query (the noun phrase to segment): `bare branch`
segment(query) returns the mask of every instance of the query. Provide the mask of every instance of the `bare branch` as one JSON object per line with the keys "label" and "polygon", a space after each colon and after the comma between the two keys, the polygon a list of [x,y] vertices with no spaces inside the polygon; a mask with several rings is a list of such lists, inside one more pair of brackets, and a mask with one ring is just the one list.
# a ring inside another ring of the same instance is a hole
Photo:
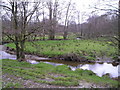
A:
{"label": "bare branch", "polygon": [[2,7],[10,11],[11,11],[13,10],[9,7],[5,5],[0,5]]}
{"label": "bare branch", "polygon": [[11,37],[9,36],[11,35],[3,32],[3,34],[4,34],[14,42],[14,39]]}

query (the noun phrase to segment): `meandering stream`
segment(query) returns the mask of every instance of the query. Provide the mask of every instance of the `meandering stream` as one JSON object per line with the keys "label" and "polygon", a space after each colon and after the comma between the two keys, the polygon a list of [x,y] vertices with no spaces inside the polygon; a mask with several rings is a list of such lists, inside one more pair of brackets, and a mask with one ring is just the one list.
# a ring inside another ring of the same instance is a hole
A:
{"label": "meandering stream", "polygon": [[[46,61],[42,61],[45,63],[50,64],[55,66],[62,65],[68,65],[68,67],[72,68],[70,69],[74,71],[79,68],[85,70],[91,70],[92,71],[97,75],[101,77],[106,74],[109,74],[111,78],[114,78],[120,76],[120,65],[114,65],[111,63],[103,62],[105,63],[88,63],[90,64],[83,63],[85,64],[79,63],[75,63],[71,62],[73,64],[70,64],[70,62],[68,64],[62,63],[56,62]],[[33,63],[32,61],[33,65],[35,63],[39,63],[36,61]],[[67,63],[67,61],[65,62]]]}
{"label": "meandering stream", "polygon": [[[108,62],[100,63],[91,63],[93,64],[87,63],[83,63],[73,62],[58,60],[48,60],[48,58],[39,57],[35,56],[41,60],[38,61],[34,60],[30,60],[28,59],[27,61],[32,64],[37,64],[41,62],[42,62],[56,66],[61,65],[68,65],[68,67],[72,68],[70,69],[74,71],[79,68],[85,70],[89,70],[93,71],[97,75],[101,77],[106,74],[109,74],[111,78],[115,78],[119,76],[120,76],[120,65],[116,64],[118,65],[116,65],[112,63],[106,63]],[[11,59],[16,60],[16,55],[12,55],[8,53],[3,50],[1,50],[0,53],[0,59]]]}

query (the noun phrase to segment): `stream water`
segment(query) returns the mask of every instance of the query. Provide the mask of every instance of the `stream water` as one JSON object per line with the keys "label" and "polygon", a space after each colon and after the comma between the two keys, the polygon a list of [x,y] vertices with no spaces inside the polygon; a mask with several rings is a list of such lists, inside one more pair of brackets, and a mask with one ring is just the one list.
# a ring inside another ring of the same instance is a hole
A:
{"label": "stream water", "polygon": [[[42,61],[45,63],[50,64],[55,66],[62,65],[68,65],[68,67],[72,68],[70,69],[74,71],[79,68],[80,69],[86,70],[90,70],[94,72],[96,75],[101,77],[106,74],[110,74],[108,75],[112,78],[115,78],[119,76],[120,76],[120,65],[114,65],[111,63],[103,62],[105,63],[77,63],[65,61],[61,61],[61,64],[60,62],[48,61]],[[38,63],[37,60],[36,62]]]}
{"label": "stream water", "polygon": [[[56,66],[61,65],[68,65],[68,67],[72,68],[70,69],[74,71],[79,68],[85,70],[90,70],[92,71],[97,75],[101,77],[106,74],[109,74],[111,78],[115,78],[119,76],[120,76],[120,65],[111,63],[103,62],[105,63],[91,63],[93,64],[89,63],[82,63],[74,62],[59,60],[47,60],[48,58],[45,59],[45,58],[38,57],[42,59],[38,61],[32,60],[26,60],[30,63],[33,64],[37,64],[41,62],[42,62]],[[8,53],[3,50],[1,50],[0,53],[0,59],[11,59],[16,60],[16,55],[12,55]]]}

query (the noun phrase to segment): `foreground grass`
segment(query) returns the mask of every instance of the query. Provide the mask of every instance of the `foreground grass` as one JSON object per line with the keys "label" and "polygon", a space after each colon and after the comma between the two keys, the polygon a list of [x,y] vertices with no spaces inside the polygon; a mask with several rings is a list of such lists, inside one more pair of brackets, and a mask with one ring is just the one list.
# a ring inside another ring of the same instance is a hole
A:
{"label": "foreground grass", "polygon": [[[117,52],[117,49],[113,46],[111,46],[111,43],[107,42],[98,41],[92,40],[58,40],[50,41],[52,40],[48,40],[46,41],[42,41],[26,42],[25,45],[26,46],[25,51],[27,52],[36,54],[43,55],[50,57],[53,57],[63,55],[74,53],[79,55],[82,56],[83,56],[91,60],[94,60],[96,56],[100,56],[99,57],[106,55],[104,56],[115,56]],[[15,48],[15,45],[12,43],[8,44],[7,46],[14,48]]]}
{"label": "foreground grass", "polygon": [[[106,77],[99,77],[97,76],[92,72],[88,70],[84,70],[78,69],[75,71],[71,71],[69,67],[65,65],[57,66],[56,67],[45,63],[42,63],[42,62],[38,64],[30,64],[26,62],[19,62],[15,60],[4,59],[3,61],[2,59],[3,68],[2,66],[3,76],[4,74],[11,75],[14,77],[23,78],[21,79],[28,80],[32,80],[33,82],[49,84],[50,85],[68,86],[78,86],[80,81],[84,81],[95,84],[97,84],[107,87],[105,86],[114,87],[118,87],[118,82],[114,80],[112,80],[108,77],[104,76]],[[24,83],[20,83],[19,80],[17,80],[16,84],[15,82],[13,83],[8,80],[6,85],[2,87],[5,87],[3,88],[12,87],[22,87],[25,85],[21,85]],[[47,80],[48,78],[49,80],[49,81]],[[19,82],[19,84],[17,83]]]}

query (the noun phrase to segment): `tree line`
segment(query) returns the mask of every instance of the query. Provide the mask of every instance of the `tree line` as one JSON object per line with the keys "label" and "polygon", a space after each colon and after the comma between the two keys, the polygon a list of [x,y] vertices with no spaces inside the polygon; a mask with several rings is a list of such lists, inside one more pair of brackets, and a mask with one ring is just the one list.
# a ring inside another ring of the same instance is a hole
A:
{"label": "tree line", "polygon": [[[70,32],[74,33],[78,36],[82,36],[90,38],[91,37],[98,37],[99,35],[103,35],[107,34],[112,35],[117,35],[117,30],[119,30],[118,24],[120,24],[118,22],[120,18],[117,15],[110,15],[106,14],[98,16],[99,15],[93,15],[89,17],[85,23],[80,23],[80,17],[78,12],[78,16],[73,17],[76,12],[74,4],[70,0],[66,3],[59,3],[59,0],[49,1],[44,2],[40,1],[36,2],[28,2],[22,1],[24,2],[11,0],[10,1],[4,2],[0,2],[0,6],[2,7],[2,11],[3,13],[2,18],[3,26],[2,24],[3,31],[2,33],[15,43],[16,47],[16,50],[17,60],[22,61],[26,60],[25,59],[24,48],[25,50],[25,41],[31,36],[35,37],[36,36],[42,36],[44,41],[45,37],[46,33],[47,34],[49,38],[49,40],[54,40],[55,38],[55,34],[60,32],[63,37],[63,39],[67,39],[68,33]],[[77,18],[78,22],[74,21],[74,18]],[[120,36],[118,33],[119,38],[117,38],[119,42],[120,40]],[[58,23],[61,22],[62,22],[62,24]],[[119,47],[120,49],[120,44]]]}

